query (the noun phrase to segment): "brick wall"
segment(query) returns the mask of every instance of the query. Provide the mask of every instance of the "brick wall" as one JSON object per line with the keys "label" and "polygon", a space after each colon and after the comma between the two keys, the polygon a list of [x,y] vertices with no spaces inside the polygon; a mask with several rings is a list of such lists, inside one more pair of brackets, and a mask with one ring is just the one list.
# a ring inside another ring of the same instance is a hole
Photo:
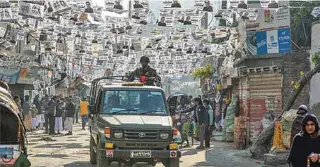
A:
{"label": "brick wall", "polygon": [[[309,56],[311,56],[307,53],[293,53],[289,54],[284,54],[283,57],[283,107],[290,95],[292,88],[291,84],[290,86],[291,81],[298,81],[300,78],[300,71],[308,72],[310,69],[310,65]],[[298,108],[299,105],[304,104],[308,106],[309,104],[309,100],[310,96],[309,95],[310,89],[310,85],[309,83],[304,86],[304,87],[301,92],[296,99],[295,102],[291,108],[294,109]]]}

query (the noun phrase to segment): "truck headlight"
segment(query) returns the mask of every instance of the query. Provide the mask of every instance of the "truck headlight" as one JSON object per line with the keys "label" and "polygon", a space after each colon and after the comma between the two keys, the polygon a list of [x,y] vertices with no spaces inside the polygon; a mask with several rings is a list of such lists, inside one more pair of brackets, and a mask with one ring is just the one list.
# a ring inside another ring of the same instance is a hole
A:
{"label": "truck headlight", "polygon": [[160,133],[160,138],[163,139],[168,139],[169,135],[168,133]]}
{"label": "truck headlight", "polygon": [[115,132],[114,135],[115,138],[122,138],[123,134],[122,132]]}

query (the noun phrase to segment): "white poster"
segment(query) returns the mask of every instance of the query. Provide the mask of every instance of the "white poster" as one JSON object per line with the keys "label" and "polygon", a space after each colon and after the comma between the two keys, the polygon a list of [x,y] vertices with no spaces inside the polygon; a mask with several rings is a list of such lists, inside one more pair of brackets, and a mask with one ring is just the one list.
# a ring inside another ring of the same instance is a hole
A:
{"label": "white poster", "polygon": [[171,8],[171,4],[173,3],[173,0],[163,0],[163,4],[165,8]]}
{"label": "white poster", "polygon": [[203,0],[195,0],[195,7],[200,10],[201,9],[202,10],[205,5],[205,1]]}
{"label": "white poster", "polygon": [[36,0],[38,1],[32,0],[28,0],[30,1],[21,1],[19,5],[19,15],[25,16],[31,18],[33,18],[42,20],[44,15],[44,1],[42,0]]}
{"label": "white poster", "polygon": [[231,8],[237,8],[240,1],[241,0],[229,0],[230,9]]}
{"label": "white poster", "polygon": [[174,18],[175,18],[174,14],[174,10],[168,9],[160,9],[160,15],[158,19],[158,26],[165,27],[172,27],[174,24]]}
{"label": "white poster", "polygon": [[58,13],[62,13],[66,11],[71,9],[71,8],[66,1],[67,0],[51,0],[49,3],[53,10],[53,12]]}
{"label": "white poster", "polygon": [[264,8],[268,8],[268,6],[270,2],[270,0],[260,0],[261,7]]}
{"label": "white poster", "polygon": [[268,31],[266,32],[267,40],[267,51],[268,49],[267,53],[279,53],[278,36],[278,30],[270,30],[272,31]]}
{"label": "white poster", "polygon": [[0,2],[0,22],[11,22],[13,19],[12,8],[11,10],[10,2],[7,0]]}

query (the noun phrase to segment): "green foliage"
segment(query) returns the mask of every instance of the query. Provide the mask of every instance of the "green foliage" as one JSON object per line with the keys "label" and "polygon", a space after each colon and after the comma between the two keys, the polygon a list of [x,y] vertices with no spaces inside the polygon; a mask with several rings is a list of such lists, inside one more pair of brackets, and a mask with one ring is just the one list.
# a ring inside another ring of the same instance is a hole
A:
{"label": "green foliage", "polygon": [[290,14],[291,24],[290,22],[291,30],[291,38],[293,42],[301,48],[301,47],[305,47],[310,48],[311,44],[311,32],[312,22],[320,19],[318,18],[314,18],[311,14],[312,11],[314,7],[319,7],[320,5],[320,1],[290,1]]}
{"label": "green foliage", "polygon": [[311,62],[315,64],[320,64],[320,51],[319,51],[315,53],[311,56]]}
{"label": "green foliage", "polygon": [[195,71],[191,73],[191,76],[196,77],[194,78],[206,79],[211,77],[213,73],[213,69],[211,64],[207,64],[206,67],[196,69]]}

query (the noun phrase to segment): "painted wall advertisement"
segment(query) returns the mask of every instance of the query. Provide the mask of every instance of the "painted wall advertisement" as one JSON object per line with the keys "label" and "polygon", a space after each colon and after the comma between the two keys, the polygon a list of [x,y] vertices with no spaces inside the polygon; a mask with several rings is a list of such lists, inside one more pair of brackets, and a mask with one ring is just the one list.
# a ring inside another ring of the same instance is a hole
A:
{"label": "painted wall advertisement", "polygon": [[21,68],[13,67],[0,67],[0,80],[3,80],[9,84],[15,84],[17,81],[19,75],[20,69]]}
{"label": "painted wall advertisement", "polygon": [[277,53],[286,53],[291,52],[291,45],[290,28],[283,28],[281,29],[274,30],[260,31],[248,31],[247,34],[247,41],[246,39],[247,49],[249,55],[263,55]]}

